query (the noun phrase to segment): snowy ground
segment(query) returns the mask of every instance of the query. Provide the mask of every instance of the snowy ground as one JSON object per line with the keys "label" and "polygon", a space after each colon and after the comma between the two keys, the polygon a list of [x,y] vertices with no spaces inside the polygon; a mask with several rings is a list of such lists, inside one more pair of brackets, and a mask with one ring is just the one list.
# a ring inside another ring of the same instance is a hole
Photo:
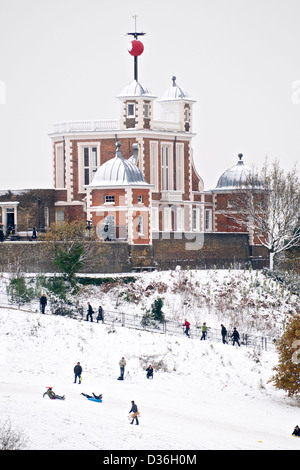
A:
{"label": "snowy ground", "polygon": [[[277,450],[300,449],[300,439],[291,436],[294,425],[300,424],[298,403],[273,387],[268,381],[273,373],[272,369],[277,363],[277,353],[264,351],[260,352],[244,347],[238,348],[220,343],[205,342],[185,337],[175,337],[77,320],[46,314],[21,312],[7,308],[0,308],[0,423],[9,418],[13,427],[23,431],[29,441],[31,450],[109,450],[113,451],[164,450]],[[150,273],[142,276],[135,288],[137,292],[147,292],[146,286],[151,285],[152,298],[156,298],[163,277],[169,288],[163,292],[165,305],[175,305],[174,296],[179,292],[177,275],[196,278],[196,273],[156,273]],[[202,281],[197,280],[197,286],[204,285],[207,293],[208,280],[216,282],[208,288],[213,292],[226,286],[235,284],[234,277],[238,278],[239,292],[244,274],[200,272]],[[282,316],[286,304],[277,303],[278,311],[272,306],[269,313],[263,310],[267,324],[282,325]],[[135,400],[141,413],[140,426],[130,425],[128,418],[131,400]],[[145,365],[161,359],[164,368],[154,374],[154,380],[146,380]],[[220,319],[212,303],[209,310],[200,309],[201,321],[209,319],[211,323],[220,324]],[[185,289],[184,300],[174,311],[174,317],[179,318],[180,305],[190,306],[191,312],[199,298],[187,297]],[[83,368],[83,380],[81,385],[73,383],[73,368],[79,360]],[[55,392],[66,397],[65,401],[51,400],[42,396],[47,386],[52,386]],[[124,382],[118,381],[119,371],[118,362],[123,355],[127,361],[125,376],[130,373]],[[81,393],[103,393],[103,403],[90,402]],[[149,297],[145,296],[139,303],[117,302],[118,306],[133,311]],[[101,302],[106,309],[116,295],[113,288],[111,293],[101,294]],[[177,287],[170,290],[170,277],[175,277]],[[255,283],[261,287],[264,281],[256,276]],[[100,291],[89,290],[89,298]],[[270,322],[270,311],[276,320]],[[288,297],[281,291],[281,300]],[[288,299],[292,303],[295,307],[295,299]],[[247,292],[248,298],[255,292]],[[132,285],[128,290],[132,293]]]}
{"label": "snowy ground", "polygon": [[[233,347],[229,345],[206,343],[185,338],[175,338],[118,328],[114,331],[102,324],[84,322],[38,314],[28,314],[5,310],[0,316],[1,336],[1,356],[0,413],[2,421],[9,417],[13,426],[23,430],[30,441],[30,449],[144,450],[261,449],[299,449],[300,440],[291,436],[292,429],[299,421],[299,410],[293,401],[267,383],[277,359],[274,353],[263,352],[258,359],[251,349]],[[156,372],[153,380],[147,380],[139,359],[151,354],[160,352],[169,372]],[[135,400],[141,413],[140,426],[130,425],[127,417],[131,401]],[[130,377],[123,382],[116,380],[119,373],[118,360],[125,356]],[[41,397],[47,386],[53,386],[55,392],[66,396],[65,402]],[[83,365],[83,381],[81,385],[73,383],[73,367],[78,360]],[[103,403],[91,402],[82,396],[81,392],[103,394]]]}

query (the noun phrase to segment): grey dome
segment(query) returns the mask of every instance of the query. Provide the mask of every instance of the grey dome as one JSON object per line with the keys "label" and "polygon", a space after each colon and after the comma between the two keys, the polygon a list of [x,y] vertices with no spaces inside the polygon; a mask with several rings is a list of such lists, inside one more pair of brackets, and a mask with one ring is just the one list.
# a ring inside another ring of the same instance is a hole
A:
{"label": "grey dome", "polygon": [[116,146],[116,153],[115,157],[106,162],[98,168],[91,183],[88,187],[92,188],[109,187],[132,185],[137,185],[148,186],[140,169],[133,161],[125,159],[122,156],[120,148],[121,144],[117,141]]}
{"label": "grey dome", "polygon": [[222,190],[231,189],[235,189],[240,186],[244,182],[245,182],[251,171],[251,167],[244,165],[243,160],[242,162],[243,154],[238,154],[239,159],[238,163],[234,166],[226,170],[221,176],[218,181],[217,185],[215,189],[224,189]]}
{"label": "grey dome", "polygon": [[135,80],[132,82],[124,88],[118,97],[119,99],[130,98],[134,98],[143,97],[148,99],[152,99],[156,98],[151,92],[148,88],[144,87],[141,83]]}
{"label": "grey dome", "polygon": [[162,97],[158,100],[159,102],[170,101],[177,101],[184,100],[184,101],[195,102],[190,97],[186,91],[185,91],[180,87],[176,84],[176,78],[174,75],[172,78],[173,84],[163,93]]}

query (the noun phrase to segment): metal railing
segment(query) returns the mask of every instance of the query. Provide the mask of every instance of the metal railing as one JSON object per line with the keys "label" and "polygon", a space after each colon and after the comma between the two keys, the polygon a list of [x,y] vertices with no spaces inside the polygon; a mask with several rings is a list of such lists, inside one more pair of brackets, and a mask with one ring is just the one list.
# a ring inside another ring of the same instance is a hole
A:
{"label": "metal railing", "polygon": [[[103,316],[105,325],[117,326],[150,332],[158,334],[177,336],[185,336],[185,329],[181,323],[169,320],[160,322],[151,320],[147,325],[143,321],[143,315],[133,314],[122,311],[105,310]],[[246,333],[240,333],[240,346],[269,351],[276,351],[276,339],[269,336],[263,336]],[[23,302],[15,298],[13,302],[9,302],[8,298],[5,293],[0,293],[0,309],[6,308],[13,309],[30,313],[40,313],[39,303],[37,301]],[[222,342],[221,329],[208,327],[205,341],[214,342]],[[73,308],[72,312],[66,312],[66,316],[70,316],[71,319],[82,321],[86,320],[87,313],[82,306],[77,308]],[[191,325],[189,335],[191,339],[201,340],[202,334],[202,326],[195,325]],[[225,339],[229,345],[233,342],[230,331]],[[97,312],[93,313],[93,323],[97,323]],[[51,305],[47,305],[46,314],[51,311]],[[103,322],[99,320],[100,325]]]}
{"label": "metal railing", "polygon": [[[131,314],[126,312],[105,311],[103,316],[104,318],[104,324],[146,331],[154,333],[176,336],[185,336],[185,329],[182,324],[172,321],[152,322],[147,325],[142,324],[143,316]],[[249,347],[259,349],[272,351],[276,351],[276,339],[268,336],[260,336],[247,333],[241,333],[239,341],[241,346]],[[221,327],[220,329],[208,327],[205,341],[218,342],[222,342]],[[192,325],[191,326],[189,333],[190,338],[201,340],[202,334],[202,326]],[[228,332],[226,339],[227,343],[232,345],[233,341],[231,337],[232,332]],[[85,314],[81,312],[80,315],[81,319],[85,320]],[[93,321],[96,322],[97,314],[95,312]]]}

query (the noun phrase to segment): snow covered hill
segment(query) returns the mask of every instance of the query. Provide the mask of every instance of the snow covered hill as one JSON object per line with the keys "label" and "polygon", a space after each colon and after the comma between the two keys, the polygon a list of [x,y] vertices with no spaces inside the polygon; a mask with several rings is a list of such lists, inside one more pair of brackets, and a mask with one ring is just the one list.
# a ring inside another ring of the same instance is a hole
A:
{"label": "snow covered hill", "polygon": [[[13,427],[23,430],[29,441],[30,449],[107,450],[131,450],[274,449],[299,449],[300,439],[291,436],[294,426],[300,422],[300,415],[295,401],[273,387],[268,381],[277,362],[277,353],[193,339],[152,333],[92,322],[80,321],[48,314],[30,313],[2,308],[0,314],[0,423],[9,418]],[[132,399],[136,402],[141,413],[140,426],[131,425],[128,416]],[[79,360],[83,368],[82,385],[74,384],[73,368]],[[48,385],[58,394],[67,396],[64,401],[54,400],[42,396]],[[97,403],[87,400],[81,393],[103,393],[103,403]],[[118,381],[119,361],[122,356],[126,358],[125,381]],[[160,369],[154,373],[154,380],[146,378],[145,367],[154,362]],[[161,273],[150,273],[142,279],[148,284],[160,281]],[[211,318],[219,325],[218,315],[211,310]],[[215,275],[206,271],[207,280]]]}

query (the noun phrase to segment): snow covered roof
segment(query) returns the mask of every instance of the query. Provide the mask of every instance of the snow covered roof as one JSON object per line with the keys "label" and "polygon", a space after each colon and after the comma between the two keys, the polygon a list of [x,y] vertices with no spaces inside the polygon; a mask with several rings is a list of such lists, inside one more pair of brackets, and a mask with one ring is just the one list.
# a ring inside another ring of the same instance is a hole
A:
{"label": "snow covered roof", "polygon": [[156,97],[151,92],[148,88],[144,87],[141,83],[135,80],[133,82],[126,86],[118,96],[119,99],[130,98],[136,98],[141,97],[149,99],[155,99]]}
{"label": "snow covered roof", "polygon": [[239,153],[239,159],[238,163],[224,172],[219,179],[217,185],[215,189],[220,189],[224,190],[235,189],[239,186],[245,181],[251,170],[249,166],[244,165],[244,162],[242,161],[243,155]]}
{"label": "snow covered roof", "polygon": [[162,97],[158,100],[159,102],[170,101],[181,101],[196,102],[190,98],[189,94],[176,84],[176,78],[174,75],[172,78],[172,85],[163,93]]}
{"label": "snow covered roof", "polygon": [[145,180],[141,170],[139,168],[134,162],[133,158],[126,160],[128,159],[123,158],[120,148],[121,144],[117,141],[116,146],[116,153],[115,157],[106,162],[98,168],[90,185],[86,186],[89,188],[111,187],[133,185],[146,186],[150,186]]}

